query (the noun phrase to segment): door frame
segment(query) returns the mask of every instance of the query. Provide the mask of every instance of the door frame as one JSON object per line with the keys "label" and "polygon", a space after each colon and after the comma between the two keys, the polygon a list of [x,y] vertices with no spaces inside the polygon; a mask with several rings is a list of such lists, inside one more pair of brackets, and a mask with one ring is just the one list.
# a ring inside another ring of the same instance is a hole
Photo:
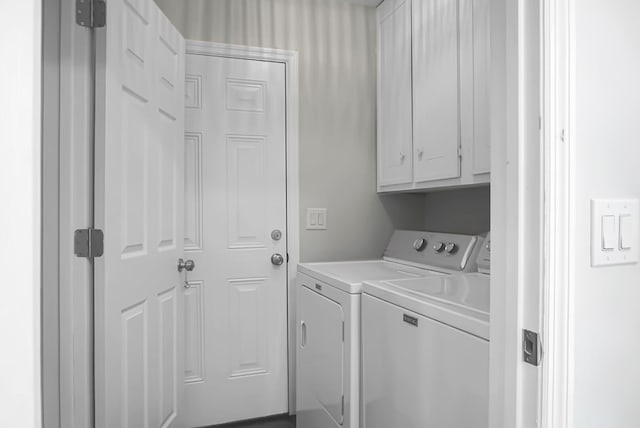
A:
{"label": "door frame", "polygon": [[[58,420],[45,420],[45,427],[85,428],[94,426],[93,363],[93,263],[88,259],[75,257],[73,249],[73,235],[75,230],[93,226],[93,124],[92,120],[93,102],[92,86],[93,82],[92,54],[93,38],[92,30],[76,25],[76,5],[74,0],[58,0],[60,24],[58,30],[60,43],[59,70],[59,107],[56,113],[59,121],[59,144],[56,152],[51,151],[44,154],[54,158],[47,161],[59,163],[57,180],[50,179],[57,187],[58,195],[57,206],[50,208],[58,211],[58,229],[57,252],[44,253],[44,257],[58,264],[57,284],[50,282],[49,287],[57,285],[58,299],[55,311],[58,319],[59,337],[59,356],[58,377],[59,405]],[[50,396],[45,396],[45,401],[50,400]],[[53,301],[44,304],[54,305]]]}
{"label": "door frame", "polygon": [[[60,349],[59,390],[43,397],[45,404],[59,391],[60,420],[44,419],[45,426],[92,427],[92,354],[91,263],[73,255],[73,230],[91,226],[91,189],[86,184],[90,181],[91,126],[86,116],[92,103],[89,87],[91,31],[75,25],[75,0],[59,0],[61,5],[60,54],[60,102],[58,114],[60,119],[59,150],[43,151],[43,162],[60,162],[59,181],[47,183],[59,189],[59,200],[43,199],[44,209],[59,210],[59,241],[57,251],[43,252],[43,262],[59,263],[60,273],[48,286],[59,288],[59,307],[53,308],[54,300],[43,300],[43,305],[59,316]],[[573,232],[570,222],[572,208],[567,202],[572,192],[572,120],[573,92],[571,84],[575,72],[571,62],[571,0],[539,0],[543,5],[543,92],[544,172],[546,201],[539,201],[544,207],[544,238],[545,264],[541,321],[545,364],[541,370],[541,427],[563,428],[572,426],[572,377],[571,364],[573,360],[572,289],[570,245]],[[519,44],[518,29],[524,16],[520,10],[522,1],[495,0],[492,4],[492,19],[509,25],[506,32],[497,39],[505,51],[492,54],[494,67],[492,101],[500,106],[498,114],[492,110],[492,131],[495,143],[492,152],[492,165],[504,167],[507,154],[507,141],[519,141],[518,114],[520,103],[518,96],[518,66],[524,47]],[[210,49],[213,54],[238,58],[270,60],[285,63],[287,74],[287,93],[288,161],[295,161],[287,175],[295,180],[288,189],[288,232],[299,235],[298,192],[298,56],[296,52],[213,43],[187,41],[187,51]],[[510,334],[510,343],[502,343],[502,352],[510,345],[512,350],[492,364],[492,375],[499,374],[492,386],[491,405],[492,426],[510,428],[517,412],[521,380],[517,375],[520,359],[517,350],[519,335]],[[295,345],[293,285],[299,251],[298,235],[294,240],[290,234],[289,293],[289,413],[295,413]],[[518,278],[514,269],[492,297],[492,302],[500,303],[500,316],[518,326],[519,299],[517,287],[507,288],[506,284],[517,284]],[[517,204],[519,190],[509,194],[510,204]],[[509,244],[502,253],[517,253],[518,247]],[[523,162],[512,152],[508,161]],[[506,221],[499,224],[497,215],[491,219],[503,228]],[[501,16],[497,12],[501,7],[509,9]],[[42,343],[46,354],[49,341]]]}
{"label": "door frame", "polygon": [[[492,46],[502,47],[492,50],[492,185],[492,245],[494,258],[492,269],[492,341],[490,426],[498,428],[569,428],[573,426],[573,292],[575,285],[571,270],[573,262],[572,249],[574,230],[570,220],[574,209],[570,201],[574,186],[573,164],[575,92],[572,85],[574,78],[572,9],[574,0],[536,0],[538,9],[531,7],[530,0],[495,0],[492,4],[492,30]],[[536,323],[541,349],[541,365],[535,368],[522,362],[522,328],[530,328],[529,323]],[[539,92],[528,91],[526,76],[527,65],[535,55],[539,63]],[[540,136],[533,137],[527,109],[538,108]],[[528,282],[526,266],[532,263],[540,267],[540,277]],[[542,186],[537,198],[525,198],[531,182]],[[525,240],[527,228],[537,228],[535,244]],[[532,298],[538,300],[535,313],[527,312]],[[531,31],[535,26],[539,38],[533,43]],[[533,212],[534,221],[524,214]],[[537,287],[533,293],[526,287]]]}
{"label": "door frame", "polygon": [[[491,209],[492,237],[490,380],[489,426],[497,428],[536,428],[541,426],[542,411],[554,397],[547,393],[550,379],[543,376],[551,367],[548,354],[549,305],[552,298],[548,276],[550,261],[548,257],[550,218],[552,208],[546,192],[556,184],[551,172],[545,137],[549,130],[544,117],[545,59],[545,4],[554,0],[496,0],[491,2],[491,68],[491,130],[492,138],[491,161]],[[538,367],[523,362],[523,328],[536,331],[544,354]]]}
{"label": "door frame", "polygon": [[543,315],[544,347],[546,363],[541,374],[541,406],[540,411],[542,428],[567,428],[573,426],[573,369],[572,364],[574,360],[573,299],[575,284],[573,272],[573,248],[575,230],[571,221],[574,209],[571,202],[574,192],[574,158],[575,90],[573,86],[575,79],[573,0],[539,0],[543,3],[542,30],[543,88],[542,92],[544,161],[544,178],[546,185],[544,250],[546,258],[544,285]]}
{"label": "door frame", "polygon": [[299,104],[299,86],[298,51],[285,50],[191,40],[185,40],[185,55],[199,55],[283,63],[285,68],[286,136],[286,201],[287,253],[289,257],[287,269],[288,352],[288,376],[289,414],[295,414],[295,337],[295,306],[296,302],[295,293],[295,278],[300,257],[299,232]]}

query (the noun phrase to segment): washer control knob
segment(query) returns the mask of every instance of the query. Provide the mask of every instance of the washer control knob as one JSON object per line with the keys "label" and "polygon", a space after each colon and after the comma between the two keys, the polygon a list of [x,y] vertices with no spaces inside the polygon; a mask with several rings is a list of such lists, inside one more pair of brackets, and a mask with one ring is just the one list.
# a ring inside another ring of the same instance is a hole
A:
{"label": "washer control knob", "polygon": [[457,249],[457,245],[455,243],[449,242],[445,247],[445,251],[450,254],[451,254],[455,253]]}
{"label": "washer control knob", "polygon": [[436,242],[433,246],[433,250],[439,253],[443,251],[445,249],[445,245],[444,242],[440,241],[438,242]]}
{"label": "washer control knob", "polygon": [[418,238],[414,243],[413,246],[416,251],[423,251],[426,247],[427,243],[426,239],[422,238]]}

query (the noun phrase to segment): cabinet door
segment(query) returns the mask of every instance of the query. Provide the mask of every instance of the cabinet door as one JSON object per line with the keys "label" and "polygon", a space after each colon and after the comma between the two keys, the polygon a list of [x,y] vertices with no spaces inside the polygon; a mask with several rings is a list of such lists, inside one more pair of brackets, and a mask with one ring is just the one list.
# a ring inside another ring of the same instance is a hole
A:
{"label": "cabinet door", "polygon": [[433,320],[405,310],[397,306],[363,294],[362,299],[362,382],[363,428],[388,428],[392,427],[413,428],[484,428],[488,428],[489,352],[489,342]]}
{"label": "cabinet door", "polygon": [[460,78],[460,109],[462,160],[462,178],[477,183],[478,175],[490,173],[490,153],[489,78],[490,56],[489,45],[490,29],[489,25],[490,15],[490,0],[459,0],[459,10],[460,40],[459,44]]}
{"label": "cabinet door", "polygon": [[377,9],[378,25],[378,172],[378,182],[380,186],[412,183],[412,175],[411,72],[411,0],[386,0]]}
{"label": "cabinet door", "polygon": [[459,33],[458,0],[413,0],[412,9],[413,34],[412,38],[413,60],[413,105],[414,181],[419,182],[460,177],[460,159],[459,155],[460,133],[459,96]]}
{"label": "cabinet door", "polygon": [[490,84],[490,9],[490,0],[473,0],[473,70],[474,74],[473,85],[474,103],[473,174],[490,173],[490,114],[490,96],[489,92]]}

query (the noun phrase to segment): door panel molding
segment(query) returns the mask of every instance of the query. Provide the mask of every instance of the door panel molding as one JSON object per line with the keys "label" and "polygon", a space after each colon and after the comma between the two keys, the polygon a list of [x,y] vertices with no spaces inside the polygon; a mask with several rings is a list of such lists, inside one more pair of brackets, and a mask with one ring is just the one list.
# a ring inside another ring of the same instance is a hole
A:
{"label": "door panel molding", "polygon": [[[287,251],[289,255],[289,261],[287,265],[288,305],[289,381],[289,411],[292,415],[295,411],[295,346],[291,345],[295,343],[295,283],[296,267],[299,261],[299,165],[298,161],[299,139],[299,91],[298,52],[294,51],[190,40],[185,40],[185,54],[192,54],[252,60],[277,62],[285,65],[286,110],[286,143],[287,231]],[[199,108],[203,100],[200,94],[201,86],[198,76],[188,76],[187,82],[189,108]],[[251,89],[259,89],[256,82],[252,82]],[[238,90],[237,82],[233,82],[237,86],[233,89]]]}
{"label": "door panel molding", "polygon": [[[185,198],[185,223],[184,228],[185,232],[184,247],[184,252],[203,251],[203,240],[202,234],[203,228],[203,216],[202,212],[203,202],[202,186],[203,182],[202,171],[202,143],[203,137],[202,133],[190,132],[185,132],[185,187],[186,191]],[[187,86],[189,81],[187,76]],[[188,104],[184,105],[187,109]]]}
{"label": "door panel molding", "polygon": [[184,296],[185,312],[185,366],[184,383],[200,383],[205,381],[205,360],[206,356],[205,349],[205,345],[204,324],[205,320],[204,301],[204,281],[199,280],[195,281],[187,281],[188,287]]}

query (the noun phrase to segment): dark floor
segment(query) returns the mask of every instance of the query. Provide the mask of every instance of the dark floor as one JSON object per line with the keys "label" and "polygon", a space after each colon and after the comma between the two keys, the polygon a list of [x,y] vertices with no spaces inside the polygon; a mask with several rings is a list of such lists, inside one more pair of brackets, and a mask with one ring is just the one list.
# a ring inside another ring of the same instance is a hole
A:
{"label": "dark floor", "polygon": [[[277,416],[265,418],[220,425],[216,425],[215,428],[295,428],[296,425],[295,420],[295,416],[281,415],[282,416]],[[208,428],[214,428],[213,426]]]}

